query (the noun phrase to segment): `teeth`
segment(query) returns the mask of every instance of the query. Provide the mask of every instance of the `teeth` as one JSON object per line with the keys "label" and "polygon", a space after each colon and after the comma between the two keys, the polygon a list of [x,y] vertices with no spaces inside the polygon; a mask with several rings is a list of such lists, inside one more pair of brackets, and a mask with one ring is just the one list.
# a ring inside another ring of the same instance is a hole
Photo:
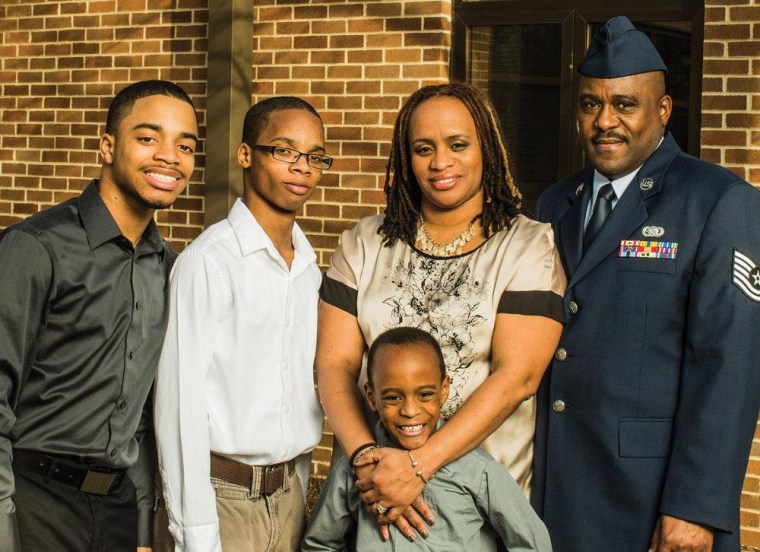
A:
{"label": "teeth", "polygon": [[414,432],[422,430],[422,429],[424,425],[422,424],[417,424],[419,425],[405,426],[400,426],[400,428],[404,431]]}
{"label": "teeth", "polygon": [[173,182],[177,180],[177,178],[175,177],[170,176],[152,172],[148,172],[147,175],[152,178],[166,182]]}

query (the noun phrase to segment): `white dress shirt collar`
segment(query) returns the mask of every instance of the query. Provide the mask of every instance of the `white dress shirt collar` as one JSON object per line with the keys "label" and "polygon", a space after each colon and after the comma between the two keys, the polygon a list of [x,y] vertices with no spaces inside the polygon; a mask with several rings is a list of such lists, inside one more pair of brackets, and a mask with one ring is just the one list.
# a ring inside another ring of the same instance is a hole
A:
{"label": "white dress shirt collar", "polygon": [[[272,257],[276,259],[282,259],[271,240],[242,200],[238,198],[233,205],[228,215],[228,220],[232,228],[243,256],[249,255],[263,249],[267,249]],[[304,234],[296,222],[294,224],[292,234],[292,242],[294,246],[295,254],[292,270],[297,273],[310,263],[316,261],[316,255]]]}

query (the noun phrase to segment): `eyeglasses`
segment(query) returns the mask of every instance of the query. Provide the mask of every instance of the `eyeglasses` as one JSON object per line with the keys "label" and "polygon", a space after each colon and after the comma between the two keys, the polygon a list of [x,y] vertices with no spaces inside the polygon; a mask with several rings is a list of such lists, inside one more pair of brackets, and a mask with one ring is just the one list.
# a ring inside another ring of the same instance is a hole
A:
{"label": "eyeglasses", "polygon": [[269,152],[275,160],[293,164],[297,162],[302,156],[306,157],[307,163],[310,167],[322,170],[327,170],[332,166],[333,159],[327,156],[300,152],[292,149],[278,146],[252,145],[251,148]]}

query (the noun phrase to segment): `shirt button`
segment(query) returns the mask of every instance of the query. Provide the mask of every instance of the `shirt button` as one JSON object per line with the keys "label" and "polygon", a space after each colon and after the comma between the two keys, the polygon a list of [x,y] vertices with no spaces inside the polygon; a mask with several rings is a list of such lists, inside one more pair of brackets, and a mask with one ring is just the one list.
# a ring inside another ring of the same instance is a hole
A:
{"label": "shirt button", "polygon": [[115,449],[111,451],[110,455],[111,457],[115,457],[117,453],[117,452]]}
{"label": "shirt button", "polygon": [[578,312],[579,308],[577,303],[573,301],[570,301],[568,305],[568,312],[571,314],[575,314]]}
{"label": "shirt button", "polygon": [[124,401],[120,402],[118,407],[120,410],[124,410],[126,407],[126,403],[127,402]]}
{"label": "shirt button", "polygon": [[563,348],[558,348],[555,353],[555,359],[558,361],[562,361],[566,360],[567,356],[567,351]]}
{"label": "shirt button", "polygon": [[131,351],[129,352],[128,353],[128,357],[131,361],[133,359],[134,355],[132,351]]}
{"label": "shirt button", "polygon": [[135,309],[138,310],[140,309],[140,305],[139,302],[136,302],[135,305]]}
{"label": "shirt button", "polygon": [[564,411],[566,407],[565,402],[561,400],[557,400],[552,403],[552,408],[555,412],[560,413]]}

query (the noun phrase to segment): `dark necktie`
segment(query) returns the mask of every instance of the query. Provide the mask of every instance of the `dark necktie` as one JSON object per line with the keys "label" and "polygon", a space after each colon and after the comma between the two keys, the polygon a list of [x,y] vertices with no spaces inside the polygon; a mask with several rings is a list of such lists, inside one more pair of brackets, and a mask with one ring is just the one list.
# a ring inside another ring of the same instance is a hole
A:
{"label": "dark necktie", "polygon": [[584,253],[586,252],[604,223],[612,209],[612,202],[616,195],[610,182],[600,187],[598,191],[592,214],[585,232],[583,242],[583,247]]}

